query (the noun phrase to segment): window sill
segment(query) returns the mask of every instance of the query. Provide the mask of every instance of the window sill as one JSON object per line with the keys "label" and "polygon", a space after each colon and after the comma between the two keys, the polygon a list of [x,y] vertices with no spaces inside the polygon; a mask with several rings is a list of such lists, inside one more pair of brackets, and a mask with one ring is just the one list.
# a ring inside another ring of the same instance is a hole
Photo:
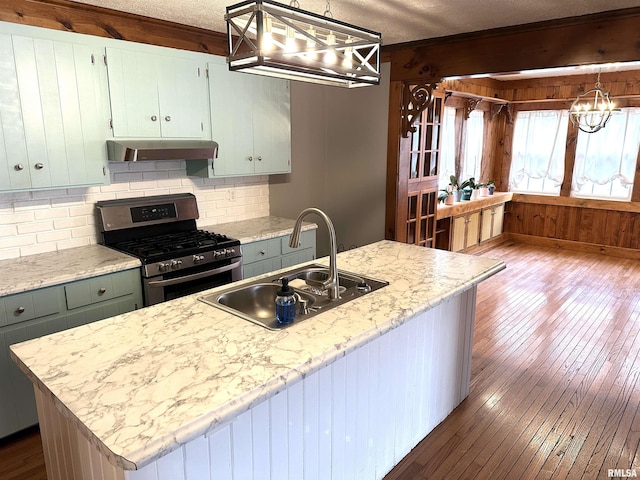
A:
{"label": "window sill", "polygon": [[613,200],[590,199],[577,197],[567,197],[513,193],[513,202],[560,206],[597,209],[602,210],[620,211],[640,213],[640,203],[627,201]]}

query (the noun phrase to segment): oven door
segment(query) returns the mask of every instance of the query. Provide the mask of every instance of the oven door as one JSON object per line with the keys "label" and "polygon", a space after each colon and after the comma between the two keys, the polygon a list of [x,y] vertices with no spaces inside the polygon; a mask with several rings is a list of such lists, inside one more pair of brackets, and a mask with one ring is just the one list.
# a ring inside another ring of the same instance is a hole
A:
{"label": "oven door", "polygon": [[210,264],[177,271],[158,276],[143,279],[144,301],[145,306],[152,305],[227,284],[242,279],[242,258],[233,258]]}

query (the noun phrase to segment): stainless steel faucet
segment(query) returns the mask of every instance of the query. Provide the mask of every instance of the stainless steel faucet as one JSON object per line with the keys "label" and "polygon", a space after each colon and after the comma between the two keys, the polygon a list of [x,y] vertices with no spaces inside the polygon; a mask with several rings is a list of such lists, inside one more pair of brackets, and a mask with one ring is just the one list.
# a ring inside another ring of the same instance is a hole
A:
{"label": "stainless steel faucet", "polygon": [[334,300],[339,298],[339,287],[336,258],[337,254],[337,246],[335,230],[332,222],[328,216],[321,210],[316,208],[307,208],[300,213],[297,219],[290,237],[289,247],[294,248],[299,247],[302,222],[307,215],[314,213],[321,217],[326,224],[329,232],[330,248],[330,253],[329,276],[322,284],[322,288],[328,291],[329,299]]}

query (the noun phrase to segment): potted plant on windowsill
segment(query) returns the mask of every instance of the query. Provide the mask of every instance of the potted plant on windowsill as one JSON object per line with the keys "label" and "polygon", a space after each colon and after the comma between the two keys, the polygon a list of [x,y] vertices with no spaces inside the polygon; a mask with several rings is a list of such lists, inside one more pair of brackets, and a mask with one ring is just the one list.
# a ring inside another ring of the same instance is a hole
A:
{"label": "potted plant on windowsill", "polygon": [[454,203],[454,196],[452,191],[441,189],[439,192],[438,198],[439,202],[443,203],[446,205],[453,205]]}
{"label": "potted plant on windowsill", "polygon": [[457,179],[454,175],[450,175],[450,182],[448,188],[448,190],[452,193],[453,197],[453,202],[459,202],[460,200],[461,190]]}
{"label": "potted plant on windowsill", "polygon": [[461,199],[462,201],[466,201],[470,200],[474,189],[476,188],[475,180],[474,176],[469,178],[460,184],[459,188],[462,192]]}
{"label": "potted plant on windowsill", "polygon": [[489,195],[489,193],[488,184],[484,183],[480,183],[476,185],[479,191],[479,196],[481,197],[485,197]]}
{"label": "potted plant on windowsill", "polygon": [[487,181],[488,195],[493,195],[495,190],[495,184],[494,180],[491,179]]}

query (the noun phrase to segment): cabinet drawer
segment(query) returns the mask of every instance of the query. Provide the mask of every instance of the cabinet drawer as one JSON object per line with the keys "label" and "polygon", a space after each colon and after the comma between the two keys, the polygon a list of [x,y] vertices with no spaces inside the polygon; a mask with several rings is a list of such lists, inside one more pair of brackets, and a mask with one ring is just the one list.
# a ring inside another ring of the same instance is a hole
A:
{"label": "cabinet drawer", "polygon": [[280,256],[280,246],[281,238],[273,238],[266,240],[250,243],[242,247],[243,255],[243,264],[248,264]]}
{"label": "cabinet drawer", "polygon": [[312,229],[301,233],[300,238],[300,243],[298,248],[291,248],[289,245],[290,235],[287,235],[281,238],[281,252],[283,255],[286,254],[293,253],[302,249],[310,248],[315,246],[316,230]]}
{"label": "cabinet drawer", "polygon": [[60,312],[60,306],[59,287],[52,287],[4,297],[0,302],[0,326],[13,324],[50,315],[55,314]]}
{"label": "cabinet drawer", "polygon": [[254,262],[250,264],[243,264],[243,278],[249,278],[266,273],[276,270],[282,269],[282,262],[280,257],[270,259],[258,262]]}
{"label": "cabinet drawer", "polygon": [[72,309],[101,302],[107,300],[130,294],[135,291],[135,286],[136,270],[130,270],[79,281],[65,286],[65,292],[67,308]]}

